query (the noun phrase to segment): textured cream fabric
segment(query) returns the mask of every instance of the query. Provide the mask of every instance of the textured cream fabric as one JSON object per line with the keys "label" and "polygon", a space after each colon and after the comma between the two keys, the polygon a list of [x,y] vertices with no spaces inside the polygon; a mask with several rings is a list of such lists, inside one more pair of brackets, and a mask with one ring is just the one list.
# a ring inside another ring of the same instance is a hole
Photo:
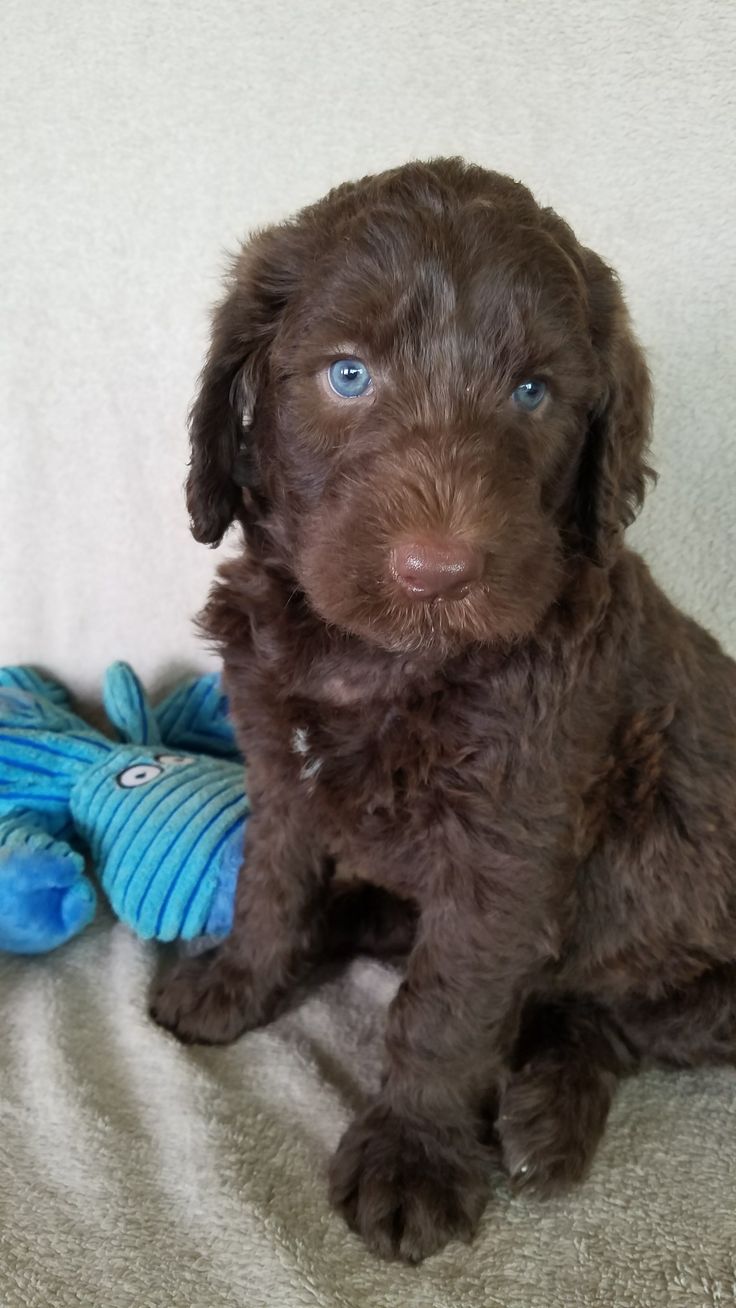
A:
{"label": "textured cream fabric", "polygon": [[350,1115],[376,1085],[384,1010],[397,984],[392,971],[370,960],[356,960],[342,977],[324,981],[294,1012],[227,1049],[185,1049],[147,1022],[144,1008],[156,952],[122,927],[102,922],[54,958],[0,961],[0,1304],[7,1308],[497,1308],[721,1308],[734,1303],[736,1108],[733,1071],[649,1074],[622,1087],[591,1178],[571,1196],[545,1203],[511,1198],[500,1182],[471,1249],[455,1243],[417,1270],[376,1262],[327,1208],[324,1176],[329,1155]]}
{"label": "textured cream fabric", "polygon": [[371,960],[356,960],[344,975],[324,982],[295,1011],[228,1049],[185,1049],[145,1020],[145,1001],[156,952],[120,926],[102,922],[58,955],[43,960],[0,960],[1,1077],[0,1082],[0,1302],[4,1308],[329,1308],[648,1308],[722,1307],[735,1303],[736,1205],[733,1195],[736,1107],[732,1070],[649,1074],[622,1088],[590,1180],[572,1196],[545,1203],[511,1198],[500,1181],[472,1248],[452,1244],[417,1270],[376,1261],[328,1210],[324,1177],[328,1158],[353,1110],[377,1082],[384,1009],[396,986],[395,973]]}
{"label": "textured cream fabric", "polygon": [[[736,7],[725,0],[380,1],[342,7],[324,0],[116,0],[3,0],[0,86],[3,164],[0,182],[0,662],[33,660],[94,698],[106,663],[128,657],[151,686],[180,668],[207,662],[189,626],[217,558],[189,540],[180,489],[186,462],[185,422],[225,250],[252,226],[280,217],[344,178],[418,156],[456,152],[524,179],[620,270],[657,386],[656,457],[662,479],[636,532],[669,591],[736,650],[734,362],[736,347],[733,127]],[[383,1011],[396,983],[390,971],[364,960],[311,995],[297,1011],[228,1050],[184,1050],[147,1023],[144,1002],[156,952],[104,918],[84,938],[45,960],[0,960],[0,1303],[3,1308],[225,1308],[383,1308],[548,1308],[722,1305],[736,1302],[736,1115],[732,1072],[646,1076],[623,1087],[591,1179],[574,1196],[545,1205],[510,1198],[501,1185],[471,1252],[454,1245],[416,1272],[375,1263],[327,1210],[324,1165],[350,1113],[376,1081]]]}

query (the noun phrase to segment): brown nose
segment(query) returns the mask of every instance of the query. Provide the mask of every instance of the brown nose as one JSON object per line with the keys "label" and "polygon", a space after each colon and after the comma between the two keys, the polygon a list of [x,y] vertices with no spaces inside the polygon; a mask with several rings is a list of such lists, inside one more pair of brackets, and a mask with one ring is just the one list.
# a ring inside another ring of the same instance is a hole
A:
{"label": "brown nose", "polygon": [[392,550],[391,563],[393,574],[404,589],[417,598],[427,600],[443,596],[458,596],[482,576],[483,562],[481,555],[470,546],[462,542],[440,542],[425,540],[398,545]]}

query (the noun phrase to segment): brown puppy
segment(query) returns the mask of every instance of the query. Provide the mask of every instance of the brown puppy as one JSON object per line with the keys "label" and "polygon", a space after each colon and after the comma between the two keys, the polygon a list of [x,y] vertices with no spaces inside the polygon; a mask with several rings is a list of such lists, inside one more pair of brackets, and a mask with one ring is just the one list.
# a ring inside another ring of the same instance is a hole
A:
{"label": "brown puppy", "polygon": [[[222,568],[202,622],[221,649],[235,724],[247,758],[253,809],[233,934],[216,952],[174,968],[154,997],[153,1016],[185,1041],[222,1042],[268,1020],[320,950],[411,946],[406,978],[388,1014],[383,1088],[343,1137],[332,1166],[332,1199],[374,1250],[414,1261],[473,1229],[485,1201],[489,1175],[487,1117],[493,1112],[503,1160],[514,1181],[546,1191],[583,1175],[603,1127],[616,1079],[646,1056],[685,1064],[734,1058],[736,1050],[736,668],[709,635],[673,608],[621,538],[644,495],[650,403],[647,373],[614,274],[520,184],[454,159],[405,167],[340,188],[290,222],[261,233],[242,251],[214,321],[212,345],[193,414],[189,502],[196,538],[216,543],[234,518],[243,528],[244,552]],[[336,866],[365,883],[337,890],[329,884]]]}

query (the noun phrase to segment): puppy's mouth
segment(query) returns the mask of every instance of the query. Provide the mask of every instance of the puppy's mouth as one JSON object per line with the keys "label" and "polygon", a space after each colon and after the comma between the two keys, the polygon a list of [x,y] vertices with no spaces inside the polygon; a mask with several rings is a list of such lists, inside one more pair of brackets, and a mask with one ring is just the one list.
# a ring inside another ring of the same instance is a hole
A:
{"label": "puppy's mouth", "polygon": [[349,553],[320,549],[307,553],[299,579],[311,608],[327,625],[389,652],[424,656],[441,660],[455,655],[471,645],[480,643],[503,647],[533,634],[560,588],[561,566],[559,552],[546,539],[530,552],[512,551],[474,558],[468,566],[472,575],[464,575],[445,559],[436,560],[418,576],[412,561],[402,558],[403,576],[398,577],[395,556],[387,567],[365,567],[365,557],[351,561]]}
{"label": "puppy's mouth", "polygon": [[377,605],[371,616],[359,621],[360,634],[373,643],[400,653],[454,654],[473,641],[491,639],[494,625],[490,620],[492,601],[482,581],[465,582],[444,593],[430,595],[405,588],[396,589],[383,606]]}
{"label": "puppy's mouth", "polygon": [[473,642],[492,640],[501,633],[498,615],[495,621],[492,613],[500,611],[483,580],[463,581],[441,593],[428,594],[425,586],[400,585],[390,574],[374,584],[353,584],[338,588],[330,583],[330,579],[322,569],[318,577],[309,577],[304,588],[311,607],[327,625],[390,653],[419,655],[441,660],[457,653]]}

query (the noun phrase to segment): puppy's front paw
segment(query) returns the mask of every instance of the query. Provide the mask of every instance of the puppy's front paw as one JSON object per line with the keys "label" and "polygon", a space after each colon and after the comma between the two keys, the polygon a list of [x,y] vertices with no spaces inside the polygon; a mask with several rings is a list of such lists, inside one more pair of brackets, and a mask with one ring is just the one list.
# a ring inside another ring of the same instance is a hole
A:
{"label": "puppy's front paw", "polygon": [[179,962],[160,981],[154,991],[149,1013],[157,1023],[171,1032],[184,1043],[224,1044],[233,1041],[246,1030],[259,1024],[262,1015],[254,1001],[252,985],[247,975],[219,957],[204,956]]}
{"label": "puppy's front paw", "polygon": [[381,1256],[417,1263],[443,1247],[450,1239],[470,1240],[487,1199],[489,1168],[487,1156],[475,1137],[461,1128],[451,1129],[417,1124],[400,1117],[378,1103],[353,1122],[341,1140],[330,1169],[330,1198],[352,1229],[360,1234],[370,1248]]}

